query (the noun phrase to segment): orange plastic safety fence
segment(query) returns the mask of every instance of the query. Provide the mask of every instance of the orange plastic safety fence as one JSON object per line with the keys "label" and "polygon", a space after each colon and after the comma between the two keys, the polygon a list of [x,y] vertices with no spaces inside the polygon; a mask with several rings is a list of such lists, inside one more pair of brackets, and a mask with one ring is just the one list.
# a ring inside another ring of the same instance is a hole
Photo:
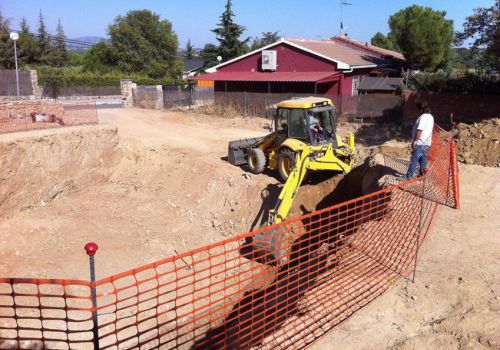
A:
{"label": "orange plastic safety fence", "polygon": [[[438,203],[455,206],[450,166],[450,134],[437,129],[429,164],[429,172],[426,176],[398,183],[371,194],[287,221],[281,224],[238,236],[114,276],[96,282],[100,349],[243,349],[304,348],[315,341],[355,312],[375,299],[401,277],[407,278],[415,267],[418,249],[430,228]],[[84,281],[17,279],[0,279],[0,348],[92,349],[91,285]],[[404,174],[408,163],[387,158],[385,164]],[[276,257],[278,251],[288,256],[285,264],[279,264]]]}
{"label": "orange plastic safety fence", "polygon": [[0,134],[23,131],[52,128],[59,128],[65,126],[69,126],[89,124],[96,124],[98,120],[96,106],[95,102],[85,102],[74,104],[64,104],[50,100],[46,101],[14,102],[0,104]]}

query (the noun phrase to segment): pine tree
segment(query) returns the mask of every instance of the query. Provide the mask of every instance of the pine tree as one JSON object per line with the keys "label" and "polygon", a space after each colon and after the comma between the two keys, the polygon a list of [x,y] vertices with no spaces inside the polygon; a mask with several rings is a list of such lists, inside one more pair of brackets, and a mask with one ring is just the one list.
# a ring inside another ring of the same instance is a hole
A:
{"label": "pine tree", "polygon": [[250,39],[249,37],[242,41],[238,40],[246,29],[245,27],[238,24],[233,21],[234,14],[232,10],[232,0],[227,0],[225,10],[220,17],[219,27],[211,31],[216,34],[216,38],[219,42],[218,54],[226,61],[248,52],[248,46],[247,44]]}
{"label": "pine tree", "polygon": [[255,37],[251,45],[250,50],[256,50],[260,48],[271,44],[279,40],[279,33],[278,31],[276,32],[263,32],[261,38]]}
{"label": "pine tree", "polygon": [[51,50],[49,33],[47,31],[46,26],[44,22],[44,18],[40,9],[39,17],[39,21],[38,34],[37,41],[39,49],[40,61],[42,63],[48,63],[47,60]]}
{"label": "pine tree", "polygon": [[27,21],[25,17],[23,17],[20,22],[20,26],[21,30],[20,29],[20,34],[24,34],[26,35],[30,34],[29,29],[29,27]]}
{"label": "pine tree", "polygon": [[446,19],[446,11],[436,11],[429,7],[424,7],[413,5],[399,11],[391,16],[389,20],[390,33],[388,35],[405,56],[407,62],[411,67],[432,72],[442,68],[447,68],[451,57],[451,45],[454,38],[453,21]]}
{"label": "pine tree", "polygon": [[65,64],[68,60],[68,53],[66,47],[66,37],[64,33],[60,19],[59,18],[58,24],[56,30],[56,34],[54,38],[50,58],[50,64],[54,66],[60,66]]}
{"label": "pine tree", "polygon": [[185,55],[186,59],[193,59],[194,57],[193,47],[190,41],[191,40],[188,40],[185,51]]}
{"label": "pine tree", "polygon": [[19,47],[18,54],[21,65],[36,63],[40,61],[40,51],[36,40],[33,35],[30,31],[29,27],[25,18],[23,17],[20,23],[20,27],[21,29],[19,39]]}
{"label": "pine tree", "polygon": [[8,29],[10,24],[10,19],[4,17],[0,11],[0,68],[7,69],[14,69],[14,52],[13,43],[10,38],[10,34]]}

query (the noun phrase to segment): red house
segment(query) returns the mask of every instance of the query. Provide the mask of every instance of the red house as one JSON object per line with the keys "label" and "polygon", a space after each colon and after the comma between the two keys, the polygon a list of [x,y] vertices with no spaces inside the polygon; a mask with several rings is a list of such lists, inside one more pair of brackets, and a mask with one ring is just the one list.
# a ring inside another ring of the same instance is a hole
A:
{"label": "red house", "polygon": [[203,74],[191,79],[205,81],[214,81],[215,92],[248,92],[306,94],[323,95],[332,97],[357,95],[357,87],[362,79],[367,76],[399,76],[401,68],[405,66],[405,60],[402,54],[357,41],[346,37],[336,36],[327,40],[283,39],[267,46],[223,63],[209,69]]}

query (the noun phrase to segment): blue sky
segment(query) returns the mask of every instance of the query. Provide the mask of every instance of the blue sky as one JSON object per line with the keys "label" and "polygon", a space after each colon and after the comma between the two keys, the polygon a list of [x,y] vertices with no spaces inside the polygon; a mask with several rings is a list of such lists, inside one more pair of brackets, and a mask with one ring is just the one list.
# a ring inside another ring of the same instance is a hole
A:
{"label": "blue sky", "polygon": [[[189,38],[195,47],[200,47],[209,42],[216,43],[215,35],[209,30],[215,28],[223,11],[226,0],[191,0],[187,1],[169,0],[146,1],[130,0],[100,0],[70,0],[64,1],[42,0],[0,0],[0,10],[4,16],[12,19],[12,27],[17,30],[19,21],[23,16],[27,18],[31,31],[36,31],[39,9],[43,12],[49,31],[53,32],[59,18],[68,38],[87,36],[106,36],[106,29],[116,16],[125,14],[129,10],[146,8],[160,14],[161,18],[170,20],[179,38],[180,47],[184,47]],[[283,36],[312,39],[328,37],[339,33],[340,11],[339,0],[233,0],[233,8],[236,23],[246,26],[245,36],[260,36],[262,32],[277,31]],[[452,19],[456,30],[461,29],[464,19],[477,7],[491,7],[495,0],[427,0],[423,1],[391,0],[343,0],[353,5],[343,7],[343,19],[344,27],[350,37],[367,42],[378,31],[386,34],[388,30],[388,17],[401,9],[414,4],[431,7],[437,10],[446,10],[448,19]]]}

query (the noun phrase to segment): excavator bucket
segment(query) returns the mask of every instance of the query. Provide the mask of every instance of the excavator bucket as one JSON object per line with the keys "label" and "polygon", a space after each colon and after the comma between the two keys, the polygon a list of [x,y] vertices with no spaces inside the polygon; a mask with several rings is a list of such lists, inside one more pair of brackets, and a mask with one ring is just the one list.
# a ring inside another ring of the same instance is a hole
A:
{"label": "excavator bucket", "polygon": [[265,137],[256,137],[254,138],[242,139],[229,142],[228,147],[228,160],[230,164],[237,165],[242,165],[247,163],[247,157],[249,149],[258,145]]}
{"label": "excavator bucket", "polygon": [[290,247],[285,228],[283,227],[276,227],[256,234],[253,240],[253,247],[255,251],[266,257],[266,260],[273,260],[280,266],[288,263],[290,251]]}

